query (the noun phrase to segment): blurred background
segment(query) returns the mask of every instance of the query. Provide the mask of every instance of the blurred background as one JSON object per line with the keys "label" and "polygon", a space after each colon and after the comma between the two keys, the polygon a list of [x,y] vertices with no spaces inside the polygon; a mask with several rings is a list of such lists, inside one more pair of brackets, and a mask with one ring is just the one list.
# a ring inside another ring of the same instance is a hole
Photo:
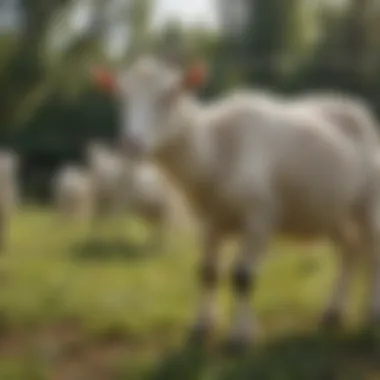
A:
{"label": "blurred background", "polygon": [[0,143],[16,148],[23,156],[23,188],[26,196],[45,201],[48,196],[47,178],[60,163],[79,156],[85,141],[91,136],[112,140],[117,134],[117,110],[112,98],[96,91],[88,75],[90,65],[106,63],[116,67],[124,66],[136,54],[147,49],[164,50],[178,56],[185,61],[197,55],[207,59],[212,69],[212,77],[202,96],[212,97],[229,88],[238,86],[269,87],[285,93],[318,88],[338,90],[358,94],[368,100],[375,110],[379,110],[380,34],[378,30],[380,14],[379,3],[375,0],[195,0],[33,0],[1,0],[0,5]]}
{"label": "blurred background", "polygon": [[[177,236],[176,245],[161,256],[125,255],[124,232],[133,239],[140,240],[141,224],[117,221],[101,228],[101,232],[123,242],[107,249],[101,260],[93,260],[100,245],[85,248],[91,255],[79,255],[78,246],[88,234],[74,224],[57,221],[51,211],[52,177],[65,162],[83,162],[86,144],[93,139],[114,143],[118,138],[118,106],[114,97],[95,88],[89,74],[91,67],[99,65],[122,68],[141,52],[154,51],[171,55],[185,65],[194,58],[205,58],[211,69],[210,79],[200,96],[209,100],[235,87],[268,88],[286,94],[322,89],[358,95],[380,114],[380,2],[376,0],[0,0],[0,148],[13,148],[20,158],[21,195],[27,207],[17,214],[11,229],[9,247],[0,264],[0,380],[65,379],[73,380],[162,379],[168,380],[273,379],[380,379],[376,364],[380,361],[365,350],[368,335],[357,341],[335,340],[327,342],[318,335],[308,339],[296,339],[242,362],[224,361],[217,355],[206,361],[200,352],[176,352],[166,357],[167,349],[179,344],[190,321],[197,300],[196,264],[198,248],[193,239]],[[279,336],[295,330],[313,331],[318,316],[330,291],[337,265],[328,246],[300,247],[283,240],[275,242],[272,256],[265,267],[254,302],[264,325],[264,337]],[[355,327],[361,318],[362,288],[360,280],[354,293],[348,324]],[[222,302],[227,306],[230,300],[223,291]],[[313,250],[309,256],[302,253],[306,250]]]}

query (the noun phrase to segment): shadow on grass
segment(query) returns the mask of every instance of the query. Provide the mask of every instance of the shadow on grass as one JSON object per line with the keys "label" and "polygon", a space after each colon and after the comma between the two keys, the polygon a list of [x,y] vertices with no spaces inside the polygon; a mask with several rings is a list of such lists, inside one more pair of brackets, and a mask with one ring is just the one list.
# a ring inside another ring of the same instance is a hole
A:
{"label": "shadow on grass", "polygon": [[186,347],[175,352],[171,352],[166,354],[159,366],[146,376],[143,380],[172,380],[176,379],[187,380],[194,380],[204,378],[203,374],[208,365],[209,358],[204,350],[200,348],[190,347]]}
{"label": "shadow on grass", "polygon": [[248,380],[252,379],[265,380],[321,380],[352,380],[380,378],[380,345],[373,332],[363,332],[357,334],[347,335],[316,334],[290,337],[258,347],[256,350],[238,358],[229,357],[220,353],[207,354],[201,350],[188,347],[166,356],[157,368],[152,371],[145,379],[154,380],[194,380],[198,379],[211,380]]}
{"label": "shadow on grass", "polygon": [[83,260],[103,260],[108,261],[111,259],[138,260],[151,257],[155,254],[152,250],[148,250],[144,245],[133,243],[123,240],[115,241],[105,241],[92,240],[74,244],[70,250],[72,258]]}

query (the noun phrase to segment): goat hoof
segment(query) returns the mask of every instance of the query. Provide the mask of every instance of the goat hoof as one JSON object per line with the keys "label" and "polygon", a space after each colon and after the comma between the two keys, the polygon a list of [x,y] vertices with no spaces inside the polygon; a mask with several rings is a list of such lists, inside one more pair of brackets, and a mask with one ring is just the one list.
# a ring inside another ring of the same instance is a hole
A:
{"label": "goat hoof", "polygon": [[341,313],[335,310],[330,310],[332,311],[327,311],[324,315],[321,322],[321,327],[325,330],[330,331],[334,331],[339,330],[342,326],[342,318]]}

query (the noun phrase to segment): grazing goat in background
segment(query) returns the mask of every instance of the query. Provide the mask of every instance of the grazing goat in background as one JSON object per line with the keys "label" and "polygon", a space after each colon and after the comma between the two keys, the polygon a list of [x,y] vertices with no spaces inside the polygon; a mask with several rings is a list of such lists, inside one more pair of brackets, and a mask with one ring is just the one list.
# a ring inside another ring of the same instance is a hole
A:
{"label": "grazing goat in background", "polygon": [[127,208],[133,213],[141,217],[152,227],[154,232],[150,241],[151,247],[161,247],[162,251],[164,242],[168,237],[168,233],[173,230],[179,231],[181,227],[183,230],[191,226],[191,218],[185,204],[176,190],[161,170],[154,164],[146,160],[144,161],[130,161],[128,166],[127,175],[127,183],[126,200]]}
{"label": "grazing goat in background", "polygon": [[124,171],[123,163],[118,154],[110,149],[108,146],[100,142],[92,142],[87,146],[86,157],[86,162],[91,180],[94,200],[93,204],[94,210],[94,218],[97,219],[118,214],[122,211],[121,202],[121,198],[123,191],[121,182]]}
{"label": "grazing goat in background", "polygon": [[[194,328],[194,337],[202,338],[211,331],[215,321],[215,299],[218,280],[219,246],[223,237],[238,233],[242,244],[233,273],[233,285],[236,298],[236,313],[229,339],[232,347],[243,348],[254,335],[251,311],[251,294],[270,240],[279,233],[303,239],[329,238],[338,248],[342,262],[341,270],[323,317],[323,323],[340,323],[347,301],[348,287],[354,272],[354,261],[360,254],[370,261],[371,287],[370,317],[377,320],[380,316],[380,205],[379,168],[375,158],[378,151],[378,145],[372,142],[357,144],[349,133],[342,133],[341,127],[319,110],[298,106],[248,92],[231,94],[207,105],[198,102],[190,93],[202,80],[202,70],[190,68],[188,72],[172,67],[156,58],[145,56],[137,59],[116,83],[121,105],[126,108],[123,133],[124,147],[139,157],[147,156],[156,159],[188,197],[203,224],[204,251],[201,274],[203,292],[199,311]],[[362,246],[352,239],[352,230],[360,231]],[[366,129],[377,135],[371,124]],[[104,75],[99,75],[103,83]]]}
{"label": "grazing goat in background", "polygon": [[88,171],[84,168],[76,165],[68,164],[59,169],[53,181],[53,190],[55,203],[58,211],[63,218],[67,218],[71,220],[76,220],[80,219],[89,220],[93,211],[93,202],[92,183]]}
{"label": "grazing goat in background", "polygon": [[137,161],[129,159],[123,155],[101,143],[92,142],[89,146],[88,153],[90,170],[92,178],[95,210],[98,216],[111,215],[116,213],[121,214],[128,212],[142,218],[149,226],[152,233],[147,244],[152,248],[161,250],[163,246],[163,238],[167,231],[177,223],[177,225],[187,221],[183,206],[179,199],[178,195],[162,172],[155,165],[148,161]]}

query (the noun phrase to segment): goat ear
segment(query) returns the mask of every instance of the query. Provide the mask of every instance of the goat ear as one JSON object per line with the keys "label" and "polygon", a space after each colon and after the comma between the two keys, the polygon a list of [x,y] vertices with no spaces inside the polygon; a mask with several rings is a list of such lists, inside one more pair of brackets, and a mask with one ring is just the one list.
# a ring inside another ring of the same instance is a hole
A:
{"label": "goat ear", "polygon": [[116,76],[110,71],[104,68],[100,67],[97,67],[92,69],[92,76],[94,81],[98,88],[107,92],[113,93],[116,92],[118,86]]}
{"label": "goat ear", "polygon": [[208,79],[208,69],[206,63],[203,61],[196,61],[191,64],[186,71],[183,78],[183,83],[185,88],[192,89],[199,89],[205,85]]}

